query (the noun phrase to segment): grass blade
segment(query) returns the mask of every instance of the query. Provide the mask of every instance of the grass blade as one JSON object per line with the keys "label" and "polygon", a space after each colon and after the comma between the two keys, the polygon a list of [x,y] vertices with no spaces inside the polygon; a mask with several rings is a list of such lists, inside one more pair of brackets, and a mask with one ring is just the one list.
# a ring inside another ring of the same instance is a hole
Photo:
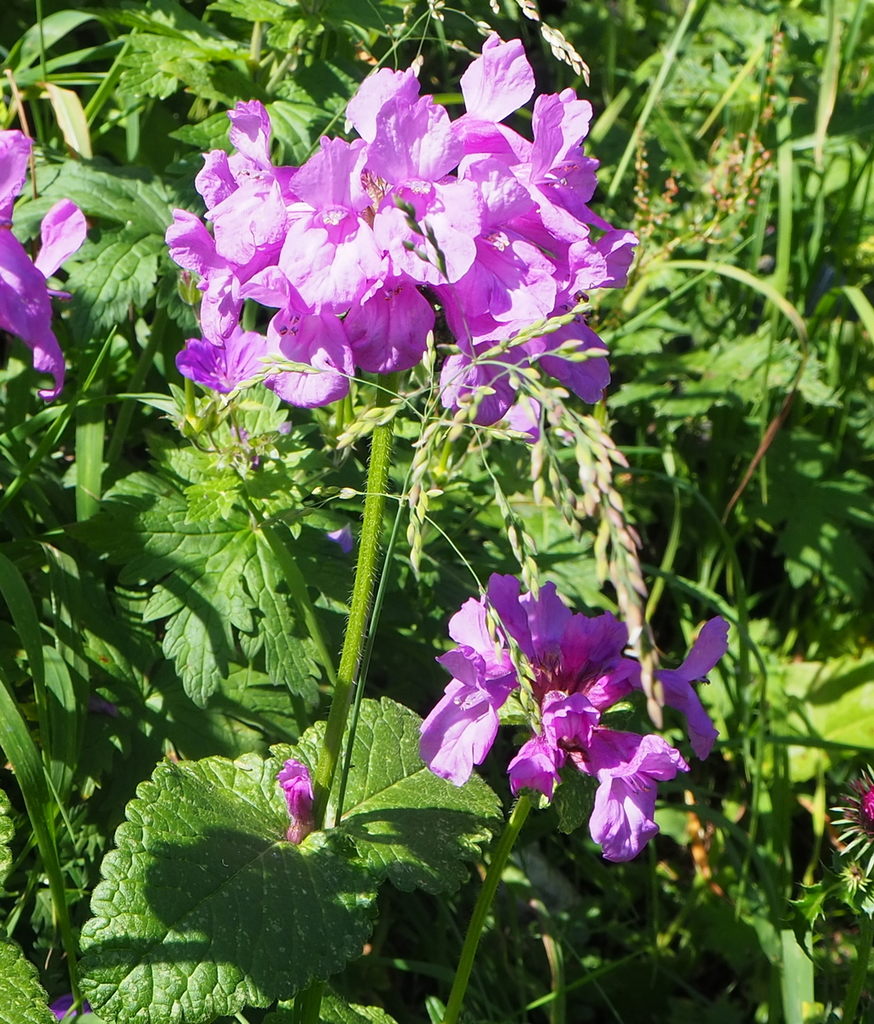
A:
{"label": "grass blade", "polygon": [[78,999],[79,993],[77,950],[66,900],[65,885],[55,839],[54,816],[54,802],[51,798],[42,759],[16,702],[4,671],[0,668],[0,745],[14,769],[49,883],[53,911],[66,955],[72,991]]}

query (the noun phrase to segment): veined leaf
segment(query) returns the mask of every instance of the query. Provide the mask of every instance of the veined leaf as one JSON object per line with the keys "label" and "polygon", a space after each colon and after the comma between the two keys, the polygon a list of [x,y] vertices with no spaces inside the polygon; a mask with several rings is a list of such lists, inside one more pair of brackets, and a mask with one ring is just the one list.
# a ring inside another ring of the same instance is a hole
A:
{"label": "veined leaf", "polygon": [[0,887],[12,864],[12,856],[9,846],[14,834],[14,829],[11,818],[11,805],[5,792],[0,788]]}
{"label": "veined leaf", "polygon": [[94,916],[83,929],[83,989],[96,1011],[110,1019],[156,1024],[205,1024],[248,1005],[265,1007],[277,999],[288,999],[316,978],[326,978],[359,954],[371,928],[369,909],[375,895],[366,871],[334,853],[324,833],[314,833],[298,847],[286,841],[287,813],[275,777],[277,765],[250,754],[234,763],[218,757],[191,763],[162,763],[128,806],[126,823],[117,830],[117,848],[104,859],[103,876],[91,902]]}
{"label": "veined leaf", "polygon": [[248,77],[228,64],[245,56],[245,50],[231,45],[217,47],[213,44],[205,47],[186,38],[142,34],[131,37],[131,44],[124,57],[124,69],[119,80],[119,93],[136,98],[143,96],[165,99],[183,85],[204,98],[232,106],[240,95],[248,96],[257,92],[257,88]]}
{"label": "veined leaf", "polygon": [[[396,1024],[395,1019],[379,1007],[367,1006],[349,1003],[337,996],[326,993],[322,998],[319,1014],[319,1024]],[[263,1024],[296,1024],[297,1019],[293,1005],[283,1004],[265,1018]]]}
{"label": "veined leaf", "polygon": [[130,305],[143,306],[151,296],[157,276],[158,256],[164,249],[163,238],[155,234],[145,234],[135,229],[106,234],[99,242],[87,242],[79,254],[75,263],[71,262],[67,286],[74,297],[73,323],[74,329],[80,337],[88,338],[124,318]]}
{"label": "veined leaf", "polygon": [[837,747],[838,755],[844,757],[847,750],[864,751],[871,757],[874,749],[874,652],[869,648],[861,658],[844,657],[822,662],[797,661],[785,664],[775,673],[780,689],[788,694],[794,708],[790,721],[799,736],[813,741],[813,745],[790,747],[790,772],[794,780],[808,780],[827,761],[830,747]]}
{"label": "veined leaf", "polygon": [[286,17],[299,18],[299,10],[289,4],[280,2],[276,0],[216,0],[208,6],[208,11],[220,11],[249,22],[264,21],[271,24]]}
{"label": "veined leaf", "polygon": [[25,957],[16,944],[0,938],[0,1024],[56,1024],[56,1019],[47,1005],[47,996],[38,981],[37,970]]}
{"label": "veined leaf", "polygon": [[394,1018],[378,1007],[347,1003],[338,997],[327,994],[323,999],[320,1009],[320,1024],[396,1024]]}
{"label": "veined leaf", "polygon": [[[460,788],[434,775],[423,763],[418,753],[420,718],[404,706],[385,698],[363,701],[355,737],[342,815],[335,831],[350,837],[363,863],[377,876],[386,877],[403,892],[419,887],[434,894],[454,891],[467,875],[461,863],[479,857],[479,847],[490,838],[490,826],[501,813],[497,795],[476,775]],[[295,747],[278,746],[272,750],[282,760],[293,756],[314,771],[324,735],[325,722],[310,727]],[[340,782],[336,783],[329,802],[328,815],[334,814]]]}
{"label": "veined leaf", "polygon": [[145,621],[165,620],[162,648],[175,665],[188,695],[203,706],[227,675],[239,641],[252,653],[263,645],[269,675],[309,701],[315,701],[317,691],[311,641],[305,637],[288,604],[290,600],[264,550],[260,534],[245,513],[235,510],[219,521],[192,520],[184,495],[174,491],[160,495],[117,496],[102,512],[76,531],[124,565],[121,582],[139,586],[150,583],[154,588],[143,613]]}
{"label": "veined leaf", "polygon": [[52,204],[61,198],[70,198],[89,216],[122,225],[132,232],[138,231],[142,235],[153,233],[161,237],[172,220],[172,202],[161,182],[150,172],[141,168],[117,169],[101,162],[87,163],[68,161],[60,165],[39,167],[37,177],[40,199],[16,203],[14,223],[29,235],[36,235],[42,218]]}

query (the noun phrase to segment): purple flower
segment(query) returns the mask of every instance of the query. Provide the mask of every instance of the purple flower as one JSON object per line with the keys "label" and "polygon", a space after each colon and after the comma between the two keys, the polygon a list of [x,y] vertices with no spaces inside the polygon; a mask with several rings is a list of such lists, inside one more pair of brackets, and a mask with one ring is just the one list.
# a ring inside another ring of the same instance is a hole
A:
{"label": "purple flower", "polygon": [[495,662],[490,666],[483,655],[469,647],[461,646],[437,659],[454,676],[441,699],[421,725],[420,754],[435,774],[461,785],[469,778],[474,765],[482,762],[493,744],[499,726],[498,711],[506,701],[516,684],[509,662]]}
{"label": "purple flower", "polygon": [[351,553],[354,543],[351,526],[348,524],[336,530],[326,532],[326,537],[333,542],[337,544],[342,552],[347,555]]}
{"label": "purple flower", "polygon": [[[434,772],[460,786],[469,778],[474,765],[482,762],[493,744],[499,725],[498,712],[514,690],[523,690],[519,700],[532,716],[532,734],[507,767],[513,794],[529,788],[551,801],[563,769],[570,766],[596,779],[599,784],[589,830],[608,860],[627,860],[636,855],[658,830],[653,817],[658,783],[689,769],[682,755],[659,737],[612,730],[603,717],[641,687],[639,663],[623,654],[628,639],[626,627],[609,613],[593,617],[571,613],[551,583],[543,586],[537,596],[521,592],[519,581],[511,576],[492,575],[484,598],[468,600],[450,621],[449,632],[458,645],[437,660],[454,676],[440,701],[421,726],[420,755]],[[661,673],[669,699],[687,713],[694,750],[700,755],[709,720],[699,702],[693,707],[691,681],[710,670],[725,648],[726,623],[717,618],[707,626],[680,669]]]}
{"label": "purple flower", "polygon": [[516,796],[522,788],[535,789],[551,800],[560,778],[559,773],[567,758],[567,748],[576,749],[587,745],[599,718],[599,712],[582,693],[576,693],[568,696],[556,691],[547,693],[541,705],[541,721],[543,732],[525,743],[508,767],[511,789]]}
{"label": "purple flower", "polygon": [[114,718],[118,717],[119,713],[117,705],[110,701],[96,694],[90,694],[88,698],[88,704],[87,706],[89,713],[93,713],[102,714]]}
{"label": "purple flower", "polygon": [[591,837],[601,846],[605,860],[626,861],[632,859],[659,830],[654,818],[657,783],[674,778],[678,771],[688,771],[689,767],[678,751],[668,745],[661,737],[600,729],[593,734],[589,748],[585,753],[584,772],[595,775],[599,782],[589,826]]}
{"label": "purple flower", "polygon": [[364,301],[351,307],[344,321],[344,326],[356,365],[365,371],[378,373],[409,369],[419,363],[425,351],[428,335],[435,323],[434,310],[412,281],[399,277],[385,279],[377,291]]}
{"label": "purple flower", "polygon": [[[838,837],[840,855],[857,861],[861,872],[861,879],[866,881],[874,869],[874,774],[869,766],[859,777],[849,782],[849,792],[844,794],[842,805],[832,808],[833,816],[831,823],[836,829],[840,829]],[[859,883],[860,871],[853,871],[849,864],[844,877],[855,887]]]}
{"label": "purple flower", "polygon": [[314,828],[313,808],[314,796],[312,782],[308,768],[300,762],[289,758],[276,776],[285,796],[289,816],[291,821],[286,834],[287,841],[298,845]]}
{"label": "purple flower", "polygon": [[65,372],[63,356],[51,327],[52,311],[50,296],[65,294],[48,289],[46,281],[84,242],[87,228],[84,216],[77,206],[68,200],[61,200],[48,211],[41,224],[41,251],[33,262],[11,230],[12,209],[16,197],[23,188],[32,141],[19,130],[0,131],[0,270],[0,328],[22,339],[32,351],[34,368],[53,377],[53,386],[38,392],[43,399],[54,399],[62,390]]}
{"label": "purple flower", "polygon": [[288,206],[288,226],[278,260],[279,267],[308,306],[344,313],[385,277],[384,259],[374,239],[373,229],[360,215],[372,202],[360,182],[367,157],[366,145],[361,139],[353,143],[322,137],[318,152],[291,177],[291,186],[301,201]]}
{"label": "purple flower", "polygon": [[690,743],[698,758],[705,759],[711,751],[718,733],[703,706],[693,684],[704,679],[727,650],[728,640],[728,623],[720,617],[716,617],[705,623],[685,660],[678,669],[658,671],[657,678],[663,686],[665,703],[683,713],[686,717]]}
{"label": "purple flower", "polygon": [[75,1020],[80,1014],[91,1013],[91,1008],[88,1002],[84,1001],[79,1011],[73,1016],[67,1017],[73,1006],[74,998],[72,994],[67,994],[59,997],[50,1004],[49,1008],[58,1020],[62,1020],[66,1018],[71,1021]]}
{"label": "purple flower", "polygon": [[[195,183],[207,207],[205,221],[179,210],[166,236],[174,260],[200,278],[202,342],[224,347],[237,329],[245,300],[278,309],[264,338],[251,340],[251,352],[276,353],[302,367],[269,374],[264,383],[293,405],[320,406],[346,396],[354,372],[387,373],[410,369],[422,359],[439,303],[459,351],[446,359],[441,375],[442,402],[450,408],[474,401],[478,423],[491,424],[507,416],[535,435],[532,417],[515,409],[517,374],[535,361],[587,402],[599,400],[609,379],[604,345],[583,319],[552,335],[511,344],[534,321],[568,312],[586,290],[621,285],[637,240],[628,232],[617,231],[590,210],[598,162],[581,154],[593,109],[569,90],[536,100],[530,141],[502,122],[531,98],[535,79],[521,43],[490,36],[460,80],[466,111],[456,119],[430,95],[422,95],[414,72],[381,69],[365,80],[347,105],[347,119],[361,136],[353,141],[323,138],[317,151],[301,168],[273,166],[270,156],[271,125],[267,110],[258,102],[239,103],[229,115],[234,153],[208,152]],[[182,372],[219,391],[237,376],[200,345],[190,345]],[[589,357],[568,359],[568,346]]]}
{"label": "purple flower", "polygon": [[264,374],[267,368],[263,358],[267,353],[263,338],[257,333],[244,331],[235,326],[227,339],[222,342],[214,343],[202,338],[194,338],[186,340],[186,346],[176,357],[177,368],[184,376],[204,384],[221,393],[229,393],[248,380]]}

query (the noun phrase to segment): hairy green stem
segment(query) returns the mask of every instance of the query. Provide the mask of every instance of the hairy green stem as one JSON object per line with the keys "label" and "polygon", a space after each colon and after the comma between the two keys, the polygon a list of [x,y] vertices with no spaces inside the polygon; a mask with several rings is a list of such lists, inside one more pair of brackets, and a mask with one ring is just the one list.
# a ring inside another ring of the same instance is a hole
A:
{"label": "hairy green stem", "polygon": [[868,968],[874,935],[874,919],[866,913],[861,915],[859,936],[856,946],[856,960],[848,989],[841,1019],[847,1024],[854,1024],[863,987],[868,976]]}
{"label": "hairy green stem", "polygon": [[[392,423],[375,428],[372,435],[363,518],[351,603],[332,702],[327,722],[324,742],[314,777],[314,814],[317,827],[329,827],[334,823],[326,820],[328,799],[340,754],[352,694],[367,631],[372,595],[378,567],[379,546],[392,446]],[[387,400],[384,392],[378,392],[377,405]]]}
{"label": "hairy green stem", "polygon": [[531,809],[531,801],[524,792],[516,804],[495,849],[473,911],[466,935],[442,1024],[457,1024],[471,973],[476,952],[490,907],[511,851]]}

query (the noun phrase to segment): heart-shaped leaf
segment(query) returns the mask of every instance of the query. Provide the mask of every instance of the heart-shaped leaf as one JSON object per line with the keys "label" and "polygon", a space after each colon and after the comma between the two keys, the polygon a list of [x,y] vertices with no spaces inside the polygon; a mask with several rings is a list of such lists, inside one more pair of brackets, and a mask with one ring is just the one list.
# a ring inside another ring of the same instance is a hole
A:
{"label": "heart-shaped leaf", "polygon": [[247,1006],[265,1006],[339,970],[360,952],[371,926],[372,881],[364,870],[333,852],[324,833],[314,833],[298,847],[285,840],[288,818],[272,764],[249,754],[235,762],[215,757],[196,762],[162,763],[127,808],[127,820],[116,833],[117,848],[103,860],[103,877],[91,900],[94,916],[83,929],[83,987],[96,1012],[123,1024],[205,1024]]}
{"label": "heart-shaped leaf", "polygon": [[[352,839],[363,863],[379,877],[386,877],[403,892],[418,888],[434,893],[453,892],[467,875],[462,863],[477,858],[481,844],[491,837],[490,825],[500,814],[500,804],[494,792],[476,775],[460,788],[432,774],[419,757],[419,716],[403,706],[385,698],[363,701],[356,731],[342,812],[336,831]],[[282,745],[272,750],[281,759],[294,756],[314,770],[324,735],[324,723],[316,723],[293,748]],[[339,779],[329,801],[329,816],[333,813],[338,799]]]}

